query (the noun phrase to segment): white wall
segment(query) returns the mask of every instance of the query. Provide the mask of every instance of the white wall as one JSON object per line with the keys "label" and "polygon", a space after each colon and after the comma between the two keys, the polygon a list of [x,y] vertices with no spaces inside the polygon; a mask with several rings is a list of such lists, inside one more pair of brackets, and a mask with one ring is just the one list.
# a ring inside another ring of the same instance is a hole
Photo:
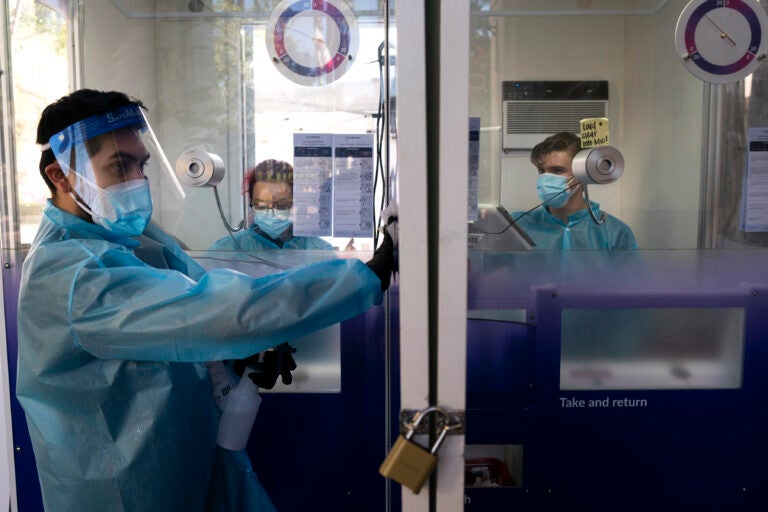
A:
{"label": "white wall", "polygon": [[84,50],[83,83],[85,87],[103,90],[117,90],[138,98],[150,107],[150,117],[157,102],[155,47],[155,28],[153,22],[142,19],[131,19],[126,17],[109,1],[87,3],[83,6],[84,24],[82,31],[84,38]]}
{"label": "white wall", "polygon": [[[141,99],[149,109],[148,118],[173,168],[180,153],[187,147],[205,144],[206,149],[217,154],[226,160],[231,143],[227,136],[230,132],[229,100],[230,91],[221,85],[229,82],[228,72],[237,73],[236,64],[220,59],[229,55],[220,51],[222,26],[237,27],[234,22],[225,23],[191,19],[169,21],[127,17],[110,2],[89,2],[85,5],[84,86],[104,90],[118,90]],[[221,221],[218,216],[213,190],[184,187],[186,197],[183,202],[167,189],[155,204],[153,218],[182,240],[191,240],[195,248],[202,248],[223,234]],[[239,36],[236,29],[227,43],[239,49]],[[228,181],[220,186],[225,201],[228,196]],[[234,188],[239,197],[240,181],[238,176]]]}
{"label": "white wall", "polygon": [[[601,16],[552,15],[548,16],[500,16],[493,19],[498,28],[494,48],[496,55],[487,82],[494,85],[485,90],[472,89],[471,103],[475,105],[491,101],[490,118],[483,126],[499,126],[501,114],[500,82],[508,80],[607,80],[609,84],[609,117],[611,124],[611,144],[619,149],[625,157],[625,174],[614,184],[590,187],[590,198],[600,203],[602,208],[625,221],[632,227],[641,248],[693,248],[697,245],[703,95],[701,83],[685,71],[678,61],[674,47],[674,25],[686,0],[672,0],[655,15]],[[481,169],[481,173],[499,173],[498,194],[501,202],[509,211],[527,209],[538,203],[535,191],[536,171],[529,161],[528,152],[519,152],[490,159],[492,167]],[[485,178],[486,183],[496,186],[496,180]]]}

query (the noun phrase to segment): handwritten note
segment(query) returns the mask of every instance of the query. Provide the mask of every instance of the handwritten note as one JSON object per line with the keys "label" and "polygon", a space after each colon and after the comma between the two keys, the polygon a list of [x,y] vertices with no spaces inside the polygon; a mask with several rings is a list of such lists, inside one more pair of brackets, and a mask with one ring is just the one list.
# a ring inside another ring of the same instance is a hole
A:
{"label": "handwritten note", "polygon": [[608,118],[588,118],[580,120],[580,125],[581,145],[582,149],[593,148],[595,147],[609,145],[609,122]]}

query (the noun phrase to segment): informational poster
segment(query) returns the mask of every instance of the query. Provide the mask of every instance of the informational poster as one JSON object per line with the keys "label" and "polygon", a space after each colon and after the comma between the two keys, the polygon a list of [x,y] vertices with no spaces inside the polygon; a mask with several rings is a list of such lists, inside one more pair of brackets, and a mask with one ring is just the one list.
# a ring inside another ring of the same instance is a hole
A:
{"label": "informational poster", "polygon": [[374,182],[374,134],[314,134],[296,133],[294,137],[294,235],[301,236],[368,237],[373,236],[374,208],[373,192]]}
{"label": "informational poster", "polygon": [[747,167],[743,190],[741,230],[748,232],[763,232],[768,231],[768,128],[749,128]]}
{"label": "informational poster", "polygon": [[334,150],[334,192],[333,229],[335,237],[371,237],[373,232],[374,212],[373,195],[374,165],[373,156],[374,134],[337,134],[333,136]]}
{"label": "informational poster", "polygon": [[468,163],[468,175],[469,179],[468,186],[468,221],[475,221],[478,217],[478,193],[479,171],[480,132],[480,123],[481,119],[478,117],[469,117],[469,140]]}
{"label": "informational poster", "polygon": [[333,154],[333,134],[294,134],[294,152],[293,231],[295,236],[332,236]]}

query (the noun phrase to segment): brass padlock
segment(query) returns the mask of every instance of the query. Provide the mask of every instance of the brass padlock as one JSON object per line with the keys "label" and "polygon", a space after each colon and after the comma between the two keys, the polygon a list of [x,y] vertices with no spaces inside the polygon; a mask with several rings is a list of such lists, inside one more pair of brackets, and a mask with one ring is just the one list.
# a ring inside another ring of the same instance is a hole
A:
{"label": "brass padlock", "polygon": [[[409,425],[405,435],[400,435],[379,469],[380,474],[385,477],[390,478],[411,489],[417,495],[424,483],[433,471],[438,459],[436,453],[448,432],[453,428],[449,425],[450,417],[446,411],[438,407],[429,407],[423,411],[419,412]],[[436,412],[444,416],[444,423],[439,435],[432,448],[428,450],[410,440],[421,421],[432,412]]]}

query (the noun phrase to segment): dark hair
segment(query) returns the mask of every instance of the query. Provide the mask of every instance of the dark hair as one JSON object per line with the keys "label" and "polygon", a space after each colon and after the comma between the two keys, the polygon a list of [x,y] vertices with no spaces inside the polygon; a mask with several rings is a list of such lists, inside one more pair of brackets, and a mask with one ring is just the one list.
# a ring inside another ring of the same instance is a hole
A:
{"label": "dark hair", "polygon": [[245,178],[247,183],[248,196],[249,200],[252,198],[254,186],[258,182],[270,182],[285,183],[289,185],[292,192],[293,188],[293,166],[287,162],[273,159],[269,159],[261,162],[254,167],[247,173]]}
{"label": "dark hair", "polygon": [[[36,143],[42,145],[48,143],[50,137],[77,122],[96,115],[102,115],[123,106],[133,105],[145,108],[141,100],[133,99],[123,93],[114,91],[100,91],[88,89],[81,89],[59,99],[45,108],[42,113],[38,126]],[[39,167],[40,173],[51,192],[55,194],[56,188],[45,172],[45,168],[56,160],[51,148],[42,151]]]}
{"label": "dark hair", "polygon": [[572,158],[581,150],[581,141],[580,137],[570,132],[559,132],[545,139],[534,147],[531,152],[530,159],[533,164],[538,168],[542,167],[545,157],[549,154],[556,151],[567,151]]}

